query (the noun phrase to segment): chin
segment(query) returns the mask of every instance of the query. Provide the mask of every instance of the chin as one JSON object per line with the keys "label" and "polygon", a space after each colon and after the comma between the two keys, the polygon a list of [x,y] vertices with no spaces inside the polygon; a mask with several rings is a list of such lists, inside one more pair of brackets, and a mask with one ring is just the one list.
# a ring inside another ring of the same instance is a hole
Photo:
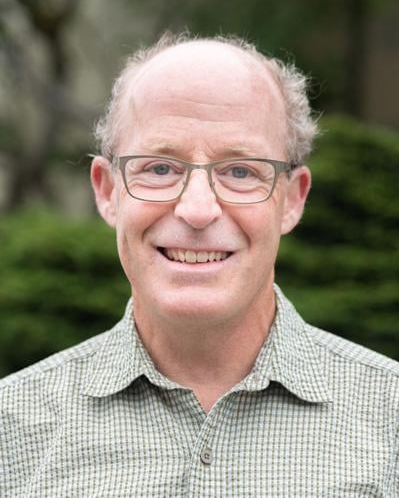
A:
{"label": "chin", "polygon": [[229,314],[228,310],[237,309],[232,305],[229,306],[225,299],[221,300],[215,299],[211,299],[209,294],[200,298],[197,296],[188,296],[186,292],[186,295],[170,299],[158,301],[159,310],[163,315],[171,320],[177,319],[180,320],[193,321],[204,320],[218,321],[219,319],[223,319]]}

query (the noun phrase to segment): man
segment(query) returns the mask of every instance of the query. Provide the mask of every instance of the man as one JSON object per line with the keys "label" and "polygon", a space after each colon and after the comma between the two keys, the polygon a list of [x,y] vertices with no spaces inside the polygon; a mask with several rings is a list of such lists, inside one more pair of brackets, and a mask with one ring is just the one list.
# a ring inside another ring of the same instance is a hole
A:
{"label": "man", "polygon": [[97,127],[102,153],[93,159],[91,176],[100,215],[115,229],[120,260],[131,285],[132,299],[121,322],[112,330],[1,381],[0,496],[79,497],[154,496],[171,497],[332,497],[399,496],[398,447],[399,366],[396,362],[305,324],[274,283],[274,268],[280,237],[292,230],[300,220],[312,178],[304,162],[316,130],[305,94],[305,80],[295,68],[265,57],[243,41],[232,39],[191,40],[184,37],[163,38],[157,45],[132,57],[116,82],[108,111]]}

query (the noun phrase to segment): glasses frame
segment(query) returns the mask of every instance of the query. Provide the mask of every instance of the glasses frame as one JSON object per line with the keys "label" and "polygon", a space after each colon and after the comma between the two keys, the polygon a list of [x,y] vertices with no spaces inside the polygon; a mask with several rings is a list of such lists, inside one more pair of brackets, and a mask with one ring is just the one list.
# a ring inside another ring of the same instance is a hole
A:
{"label": "glasses frame", "polygon": [[[177,201],[183,194],[189,182],[192,171],[198,169],[207,171],[209,185],[217,199],[224,203],[235,204],[254,204],[267,201],[271,196],[275,188],[279,175],[284,172],[289,175],[298,165],[282,161],[262,158],[243,157],[239,158],[231,158],[205,163],[193,163],[183,160],[174,158],[169,156],[140,154],[141,155],[133,155],[114,157],[112,164],[118,168],[121,172],[124,184],[128,194],[133,198],[143,201],[148,202],[164,203]],[[256,201],[245,202],[229,201],[224,199],[216,192],[212,176],[212,171],[214,167],[220,164],[235,161],[242,161],[249,162],[253,161],[269,163],[274,167],[275,172],[273,184],[269,194],[266,198]],[[178,196],[168,200],[149,200],[133,195],[130,191],[127,184],[125,169],[128,161],[134,159],[143,159],[141,158],[158,159],[163,159],[171,161],[179,162],[187,167],[187,176],[181,191]]]}

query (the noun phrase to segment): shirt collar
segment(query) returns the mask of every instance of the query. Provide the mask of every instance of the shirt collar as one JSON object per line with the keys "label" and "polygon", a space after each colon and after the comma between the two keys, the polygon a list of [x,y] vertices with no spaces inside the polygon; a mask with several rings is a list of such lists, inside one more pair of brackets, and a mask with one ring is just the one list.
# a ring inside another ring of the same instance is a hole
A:
{"label": "shirt collar", "polygon": [[332,399],[317,345],[309,331],[307,325],[276,284],[274,288],[276,297],[276,316],[266,341],[259,354],[252,372],[243,382],[247,390],[258,390],[265,389],[271,381],[278,382],[297,397],[309,402],[330,402]]}
{"label": "shirt collar", "polygon": [[[276,284],[275,288],[277,309],[274,323],[259,354],[252,372],[232,390],[244,389],[251,391],[265,389],[271,381],[278,382],[295,395],[306,401],[313,402],[329,402],[331,398],[316,344],[306,329],[306,325]],[[109,333],[97,352],[91,357],[86,379],[83,385],[83,394],[95,397],[105,397],[116,393],[126,388],[139,377],[143,375],[152,383],[166,389],[172,389],[181,387],[163,376],[156,370],[137,333],[134,322],[132,300],[129,301],[123,318]]]}
{"label": "shirt collar", "polygon": [[125,313],[121,321],[114,326],[106,335],[106,339],[102,343],[100,347],[90,359],[86,377],[83,383],[82,394],[95,397],[105,397],[116,393],[126,388],[135,380],[146,373],[146,366],[143,359],[138,336],[135,329],[133,314],[132,300],[130,299],[126,307]]}

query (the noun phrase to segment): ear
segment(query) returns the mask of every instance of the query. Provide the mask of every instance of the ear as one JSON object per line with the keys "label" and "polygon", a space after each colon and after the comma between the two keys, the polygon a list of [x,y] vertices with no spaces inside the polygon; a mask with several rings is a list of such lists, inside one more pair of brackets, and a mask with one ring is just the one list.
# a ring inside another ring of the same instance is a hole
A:
{"label": "ear", "polygon": [[283,216],[281,226],[281,234],[288,234],[299,222],[303,213],[304,207],[311,185],[311,174],[309,169],[305,166],[300,166],[292,171],[290,179],[288,180],[287,189],[284,206]]}
{"label": "ear", "polygon": [[115,227],[116,221],[116,210],[115,187],[115,179],[112,170],[112,166],[108,160],[101,156],[97,156],[92,160],[91,167],[91,181],[95,196],[97,208],[102,217],[111,227]]}

